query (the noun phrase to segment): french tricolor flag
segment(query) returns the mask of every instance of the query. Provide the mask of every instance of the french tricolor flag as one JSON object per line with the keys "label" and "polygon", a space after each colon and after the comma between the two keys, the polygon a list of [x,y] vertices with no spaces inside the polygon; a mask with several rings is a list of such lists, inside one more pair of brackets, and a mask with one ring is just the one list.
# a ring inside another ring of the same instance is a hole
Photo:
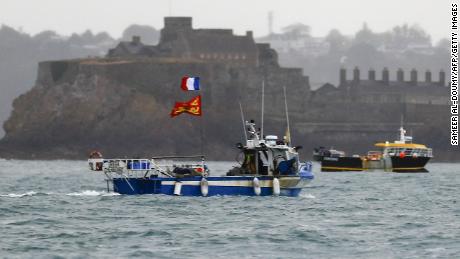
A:
{"label": "french tricolor flag", "polygon": [[199,81],[200,83],[200,78],[198,77],[183,77],[182,80],[181,84],[181,88],[185,91],[191,91],[200,90],[200,86]]}

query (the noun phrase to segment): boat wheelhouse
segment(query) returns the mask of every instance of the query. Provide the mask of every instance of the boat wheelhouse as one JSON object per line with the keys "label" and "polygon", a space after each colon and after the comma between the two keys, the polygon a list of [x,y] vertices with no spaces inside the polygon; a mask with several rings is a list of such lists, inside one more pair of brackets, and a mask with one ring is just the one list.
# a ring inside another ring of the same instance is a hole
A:
{"label": "boat wheelhouse", "polygon": [[420,144],[412,143],[412,136],[406,136],[406,130],[402,127],[399,129],[400,133],[400,139],[393,142],[376,143],[375,146],[382,148],[381,159],[380,159],[383,163],[383,168],[386,170],[390,170],[394,172],[428,172],[424,167],[433,156],[432,149],[425,146],[426,145]]}

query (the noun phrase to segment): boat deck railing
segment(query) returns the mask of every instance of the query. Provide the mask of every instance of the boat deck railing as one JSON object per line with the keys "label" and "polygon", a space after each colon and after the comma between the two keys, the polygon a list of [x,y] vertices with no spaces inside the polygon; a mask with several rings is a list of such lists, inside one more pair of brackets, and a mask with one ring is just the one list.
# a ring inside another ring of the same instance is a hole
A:
{"label": "boat deck railing", "polygon": [[[195,156],[161,156],[149,158],[129,158],[97,159],[96,160],[102,164],[101,169],[107,175],[114,173],[124,175],[128,177],[137,177],[141,175],[145,177],[149,175],[163,175],[171,177],[175,168],[185,168],[194,170],[205,173],[205,157],[201,155]],[[192,159],[200,159],[200,161],[191,162]],[[89,159],[90,162],[95,159]]]}

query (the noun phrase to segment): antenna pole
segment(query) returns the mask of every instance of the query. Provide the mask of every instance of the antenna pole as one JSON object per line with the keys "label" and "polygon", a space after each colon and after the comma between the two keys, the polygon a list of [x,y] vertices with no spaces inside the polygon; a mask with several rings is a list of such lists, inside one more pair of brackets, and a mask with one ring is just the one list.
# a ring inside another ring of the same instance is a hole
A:
{"label": "antenna pole", "polygon": [[262,84],[262,95],[261,112],[261,130],[260,135],[262,136],[260,136],[263,141],[264,120],[264,92],[265,84],[263,79]]}
{"label": "antenna pole", "polygon": [[288,142],[289,140],[289,145],[291,145],[292,140],[291,142],[290,125],[288,111],[287,99],[286,92],[286,88],[287,87],[283,86],[284,97],[285,107],[286,118],[287,126],[287,134],[290,135],[286,137],[289,137]]}
{"label": "antenna pole", "polygon": [[244,135],[245,137],[245,141],[248,140],[247,135],[245,122],[243,110],[241,102],[239,100],[239,105],[240,109],[242,122]]}
{"label": "antenna pole", "polygon": [[405,132],[403,125],[404,119],[404,115],[402,114],[401,113],[400,129],[400,142],[401,140],[404,144],[405,142],[405,134],[404,130]]}

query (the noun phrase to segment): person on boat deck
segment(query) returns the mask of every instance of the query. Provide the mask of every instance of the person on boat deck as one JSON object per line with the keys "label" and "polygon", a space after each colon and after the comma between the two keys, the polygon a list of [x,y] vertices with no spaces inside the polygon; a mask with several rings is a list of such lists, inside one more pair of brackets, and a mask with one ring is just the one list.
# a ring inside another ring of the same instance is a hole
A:
{"label": "person on boat deck", "polygon": [[[245,158],[242,166],[245,170],[247,174],[256,174],[257,169],[256,168],[256,154],[254,151],[252,152],[245,153]],[[258,170],[258,174],[263,175],[267,175],[268,173],[268,168],[269,166],[267,158],[266,151],[258,151],[259,153],[259,158],[257,162]]]}
{"label": "person on boat deck", "polygon": [[268,167],[269,169],[268,156],[267,151],[259,151],[259,174],[262,175],[268,175]]}
{"label": "person on boat deck", "polygon": [[250,173],[254,171],[255,171],[255,163],[253,162],[255,158],[253,153],[249,153],[249,152],[244,154],[244,160],[242,165],[243,166],[241,167],[245,169],[245,173]]}

